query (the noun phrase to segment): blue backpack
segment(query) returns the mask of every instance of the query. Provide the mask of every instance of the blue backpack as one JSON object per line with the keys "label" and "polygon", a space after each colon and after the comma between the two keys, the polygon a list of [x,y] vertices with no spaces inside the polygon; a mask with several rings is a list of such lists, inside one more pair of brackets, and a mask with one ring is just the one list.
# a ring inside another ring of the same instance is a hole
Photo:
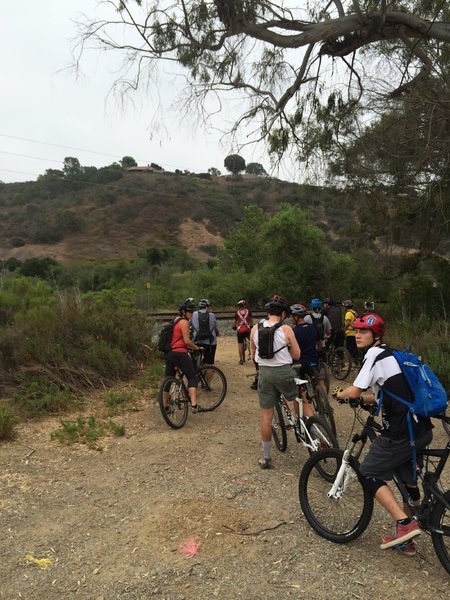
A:
{"label": "blue backpack", "polygon": [[[402,372],[406,379],[411,392],[412,402],[393,394],[390,390],[389,395],[402,403],[408,407],[409,411],[407,415],[408,427],[413,456],[413,471],[414,481],[416,478],[416,451],[411,420],[416,415],[424,417],[431,417],[444,414],[448,405],[447,393],[439,381],[435,374],[428,365],[422,363],[419,357],[412,353],[393,350],[392,353],[399,365]],[[377,412],[378,415],[381,409],[383,395],[383,390],[381,390],[380,400]]]}
{"label": "blue backpack", "polygon": [[424,417],[431,417],[440,415],[446,412],[448,404],[447,394],[437,377],[428,365],[422,363],[419,357],[412,353],[393,350],[393,355],[396,359],[408,383],[413,399],[411,403],[390,393],[390,395],[407,405],[411,412]]}

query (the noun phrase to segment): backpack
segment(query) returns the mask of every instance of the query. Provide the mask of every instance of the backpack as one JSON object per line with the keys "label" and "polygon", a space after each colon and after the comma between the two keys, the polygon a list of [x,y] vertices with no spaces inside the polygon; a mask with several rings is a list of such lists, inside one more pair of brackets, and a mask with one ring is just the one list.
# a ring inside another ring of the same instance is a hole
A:
{"label": "backpack", "polygon": [[210,315],[208,311],[204,312],[198,312],[198,317],[199,325],[198,330],[196,333],[195,339],[200,340],[204,340],[206,339],[211,340],[210,319]]}
{"label": "backpack", "polygon": [[319,318],[314,317],[311,313],[311,318],[312,322],[316,328],[316,329],[318,336],[318,340],[320,341],[324,340],[325,336],[324,317],[323,313]]}
{"label": "backpack", "polygon": [[258,323],[258,353],[259,357],[265,359],[269,359],[273,358],[275,353],[287,346],[283,346],[274,352],[274,341],[275,331],[284,323],[280,321],[280,322],[273,325],[269,327],[264,327],[263,323]]}
{"label": "backpack", "polygon": [[157,348],[160,352],[167,353],[171,351],[171,343],[175,322],[173,319],[171,322],[164,325],[160,331],[157,343]]}
{"label": "backpack", "polygon": [[393,350],[393,355],[399,364],[402,372],[406,379],[413,398],[412,402],[406,402],[405,400],[395,396],[390,391],[390,395],[394,397],[408,406],[411,412],[424,417],[431,417],[440,415],[445,413],[448,404],[448,400],[446,392],[435,374],[427,364],[423,364],[418,356],[412,353]]}
{"label": "backpack", "polygon": [[[447,394],[437,377],[427,364],[423,364],[418,356],[412,353],[403,351],[392,350],[393,355],[397,361],[410,389],[411,393],[412,401],[408,402],[407,400],[396,395],[389,391],[389,395],[407,406],[409,410],[407,416],[408,427],[413,459],[413,479],[415,482],[417,475],[416,464],[417,466],[416,451],[411,420],[416,415],[424,417],[431,417],[440,415],[446,412],[448,404]],[[383,390],[381,390],[380,399],[376,414],[380,413],[383,397]]]}

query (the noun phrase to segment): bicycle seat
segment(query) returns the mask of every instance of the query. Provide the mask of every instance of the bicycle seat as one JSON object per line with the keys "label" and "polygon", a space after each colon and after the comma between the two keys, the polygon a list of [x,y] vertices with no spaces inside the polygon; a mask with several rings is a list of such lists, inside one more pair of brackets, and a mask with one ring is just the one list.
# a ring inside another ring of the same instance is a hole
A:
{"label": "bicycle seat", "polygon": [[310,381],[297,378],[294,378],[294,381],[296,385],[305,385],[309,383],[309,382]]}

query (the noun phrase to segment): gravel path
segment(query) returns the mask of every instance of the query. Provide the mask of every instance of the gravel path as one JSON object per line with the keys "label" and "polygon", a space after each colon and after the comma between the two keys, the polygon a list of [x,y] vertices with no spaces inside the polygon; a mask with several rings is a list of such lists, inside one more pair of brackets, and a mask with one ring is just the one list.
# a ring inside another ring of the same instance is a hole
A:
{"label": "gravel path", "polygon": [[[158,599],[175,600],[208,600],[212,598],[258,600],[306,597],[310,600],[330,597],[335,600],[353,598],[397,599],[450,598],[450,579],[436,558],[429,537],[423,534],[418,542],[419,552],[413,559],[379,549],[380,537],[391,528],[388,517],[377,509],[365,535],[349,545],[335,545],[318,537],[306,523],[298,503],[298,473],[308,454],[290,437],[285,455],[273,451],[275,469],[262,472],[256,463],[260,456],[259,415],[256,392],[250,390],[252,364],[238,365],[235,338],[220,337],[216,364],[226,373],[230,390],[222,406],[212,413],[190,415],[183,430],[171,430],[161,419],[155,393],[140,394],[140,410],[114,418],[126,426],[126,437],[104,439],[101,453],[81,445],[63,446],[50,439],[50,432],[58,427],[58,418],[22,425],[16,441],[0,445],[0,599],[52,600],[69,599],[104,600]],[[341,444],[348,436],[353,412],[347,407],[336,407]],[[199,547],[195,556],[186,557],[179,548],[193,539]],[[442,428],[436,428],[435,445],[445,440]],[[93,398],[88,404],[92,415]]]}

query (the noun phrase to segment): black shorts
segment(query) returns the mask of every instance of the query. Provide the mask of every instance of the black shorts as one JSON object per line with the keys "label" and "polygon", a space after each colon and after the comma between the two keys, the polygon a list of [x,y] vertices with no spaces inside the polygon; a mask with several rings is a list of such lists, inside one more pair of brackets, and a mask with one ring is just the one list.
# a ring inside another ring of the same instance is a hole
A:
{"label": "black shorts", "polygon": [[250,339],[250,331],[246,332],[241,332],[237,331],[237,339],[238,343],[243,343],[244,341],[244,339]]}
{"label": "black shorts", "polygon": [[196,344],[204,349],[203,352],[203,361],[204,363],[209,365],[213,365],[215,360],[215,355],[217,346],[215,345],[207,345],[200,343]]}
{"label": "black shorts", "polygon": [[[397,471],[401,479],[406,482],[413,482],[412,448],[409,439],[404,439],[396,440],[380,434],[372,443],[367,454],[360,467],[360,471],[361,475],[384,481],[392,480],[393,470]],[[432,441],[432,431],[429,430],[415,439],[417,451],[427,446]]]}

